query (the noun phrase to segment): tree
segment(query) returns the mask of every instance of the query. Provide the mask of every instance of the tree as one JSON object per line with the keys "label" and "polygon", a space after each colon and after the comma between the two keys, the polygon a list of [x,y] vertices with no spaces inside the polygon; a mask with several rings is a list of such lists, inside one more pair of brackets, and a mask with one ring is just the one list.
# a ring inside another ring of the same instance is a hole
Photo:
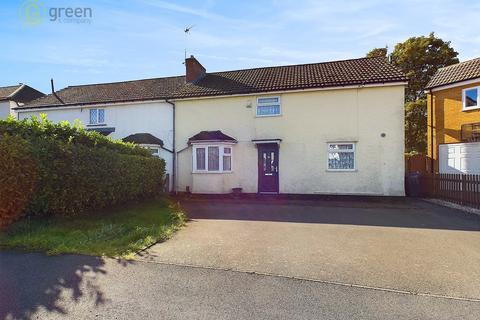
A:
{"label": "tree", "polygon": [[386,48],[376,48],[367,53],[367,57],[383,56],[389,57],[392,63],[405,73],[409,80],[405,96],[405,125],[406,147],[406,152],[416,151],[422,153],[426,152],[427,138],[427,120],[426,103],[424,89],[437,70],[442,67],[458,63],[458,53],[450,46],[450,42],[437,38],[433,32],[428,36],[412,37],[401,43],[398,43],[394,48],[393,52],[388,55]]}
{"label": "tree", "polygon": [[436,37],[433,32],[427,37],[423,36],[417,37],[411,37],[402,43],[398,43],[390,55],[392,63],[405,73],[409,79],[409,84],[406,93],[406,101],[413,101],[425,98],[424,88],[439,68],[454,64],[459,62],[457,57],[458,53],[451,47],[449,42]]}
{"label": "tree", "polygon": [[405,103],[405,151],[408,152],[417,151],[415,152],[425,153],[427,146],[427,104],[425,99],[421,99]]}
{"label": "tree", "polygon": [[370,58],[375,57],[387,57],[387,53],[388,49],[387,47],[383,48],[375,48],[371,50],[371,51],[367,53],[366,57]]}

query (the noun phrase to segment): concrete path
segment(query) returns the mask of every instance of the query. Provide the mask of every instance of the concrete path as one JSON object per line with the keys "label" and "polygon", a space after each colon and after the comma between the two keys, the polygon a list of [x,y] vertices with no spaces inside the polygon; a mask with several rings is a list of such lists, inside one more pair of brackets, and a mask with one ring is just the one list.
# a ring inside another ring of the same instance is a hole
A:
{"label": "concrete path", "polygon": [[183,203],[192,221],[168,242],[156,245],[142,254],[141,260],[164,263],[207,267],[301,278],[384,289],[390,289],[449,297],[473,299],[480,299],[480,217],[420,201],[390,199],[382,201],[290,201],[258,203],[218,201],[214,202],[200,201]]}
{"label": "concrete path", "polygon": [[480,303],[476,302],[400,293],[299,280],[273,276],[258,275],[239,272],[159,264],[136,261],[131,262],[72,255],[49,257],[37,253],[0,252],[0,319],[203,319],[207,320],[222,319],[361,319],[432,319],[436,320],[459,319],[477,319],[480,312]]}

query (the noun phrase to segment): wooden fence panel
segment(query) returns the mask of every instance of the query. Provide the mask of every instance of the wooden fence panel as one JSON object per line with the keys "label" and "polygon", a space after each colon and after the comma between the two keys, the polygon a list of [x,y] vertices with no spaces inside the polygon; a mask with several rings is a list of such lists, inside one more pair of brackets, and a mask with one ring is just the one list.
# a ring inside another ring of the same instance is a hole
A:
{"label": "wooden fence panel", "polygon": [[421,176],[420,180],[421,192],[423,196],[427,197],[436,198],[480,209],[480,175],[460,174],[426,173]]}

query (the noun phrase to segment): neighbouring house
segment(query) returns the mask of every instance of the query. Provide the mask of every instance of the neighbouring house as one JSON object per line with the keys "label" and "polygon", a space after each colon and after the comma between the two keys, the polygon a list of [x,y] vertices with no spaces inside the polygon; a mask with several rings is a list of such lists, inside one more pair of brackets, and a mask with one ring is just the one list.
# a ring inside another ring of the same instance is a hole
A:
{"label": "neighbouring house", "polygon": [[24,105],[24,104],[41,97],[45,96],[45,94],[27,85],[21,83],[13,86],[0,87],[0,119],[4,119],[10,115],[15,115],[12,109],[18,106]]}
{"label": "neighbouring house", "polygon": [[166,171],[169,179],[169,185],[172,186],[173,156],[173,106],[165,99],[186,82],[184,76],[109,83],[70,86],[15,109],[19,119],[23,119],[42,114],[46,114],[48,119],[55,122],[68,121],[73,124],[78,121],[88,130],[96,131],[113,138],[135,143],[149,148],[153,154],[162,158],[166,161]]}
{"label": "neighbouring house", "polygon": [[20,119],[44,112],[53,121],[80,119],[90,129],[99,130],[114,137],[134,142],[149,148],[163,147],[174,152],[168,163],[176,192],[228,194],[236,187],[247,193],[388,195],[393,196],[404,196],[404,94],[407,78],[384,58],[365,58],[319,63],[209,73],[192,55],[185,60],[186,76],[114,83],[69,87],[17,109]]}
{"label": "neighbouring house", "polygon": [[480,174],[480,104],[479,100],[480,90],[480,58],[478,58],[439,69],[426,87],[428,112],[428,155],[430,159],[430,170],[434,172],[449,173]]}

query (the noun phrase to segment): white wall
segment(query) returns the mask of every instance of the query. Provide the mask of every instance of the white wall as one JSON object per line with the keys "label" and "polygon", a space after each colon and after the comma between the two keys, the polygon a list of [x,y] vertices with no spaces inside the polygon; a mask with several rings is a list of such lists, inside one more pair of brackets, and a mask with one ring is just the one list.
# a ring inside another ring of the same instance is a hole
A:
{"label": "white wall", "polygon": [[[279,167],[280,193],[309,194],[317,193],[391,195],[404,195],[404,85],[366,88],[296,92],[281,94],[282,107],[282,115],[277,117],[255,117],[256,96],[227,97],[176,101],[177,111],[177,150],[187,148],[178,155],[178,190],[183,192],[188,185],[193,192],[202,193],[229,193],[233,187],[242,187],[245,192],[257,192],[258,175],[257,162],[257,150],[251,140],[256,139],[282,139],[279,151]],[[218,130],[237,139],[238,143],[233,148],[233,173],[198,173],[192,174],[192,163],[191,148],[187,144],[188,138],[203,130]],[[356,172],[327,172],[327,141],[355,141],[357,150],[356,158],[357,168]],[[383,132],[386,136],[380,137]]]}
{"label": "white wall", "polygon": [[11,108],[11,104],[13,104],[15,103],[10,101],[6,100],[8,101],[0,101],[0,119],[6,119],[11,113],[12,115]]}
{"label": "white wall", "polygon": [[[88,106],[60,109],[47,109],[31,111],[19,111],[19,119],[29,118],[34,115],[38,116],[42,113],[46,114],[48,119],[54,122],[64,121],[68,121],[72,124],[78,119],[86,128],[93,128],[88,125],[89,121],[89,109],[94,108],[104,108],[106,127],[114,127],[116,131],[108,135],[115,139],[121,139],[131,134],[138,133],[149,133],[163,140],[165,148],[171,150],[173,146],[172,107],[170,104],[162,102],[143,102],[145,103],[116,104]],[[161,155],[166,161],[167,171],[172,177],[172,162],[173,158],[172,154],[162,149]]]}

